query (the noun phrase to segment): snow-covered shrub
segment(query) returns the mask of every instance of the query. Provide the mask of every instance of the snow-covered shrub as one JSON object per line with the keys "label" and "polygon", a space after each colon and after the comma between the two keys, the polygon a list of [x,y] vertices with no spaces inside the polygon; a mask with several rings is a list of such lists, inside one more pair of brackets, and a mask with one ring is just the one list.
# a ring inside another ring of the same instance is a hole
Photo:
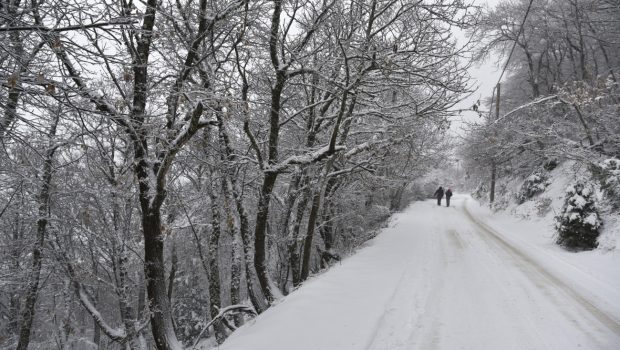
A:
{"label": "snow-covered shrub", "polygon": [[367,214],[368,217],[372,218],[372,221],[377,222],[385,221],[386,219],[390,217],[391,213],[390,209],[386,206],[376,204],[371,207],[371,208]]}
{"label": "snow-covered shrub", "polygon": [[535,206],[536,206],[538,216],[542,217],[543,216],[544,216],[550,211],[552,203],[552,199],[547,197],[543,197],[538,199]]}
{"label": "snow-covered shrub", "polygon": [[544,170],[548,171],[552,171],[553,170],[559,165],[559,161],[556,159],[550,159],[545,161],[544,160],[543,166],[542,164]]}
{"label": "snow-covered shrub", "polygon": [[615,209],[620,209],[620,159],[611,158],[605,160],[599,164],[592,167],[592,171],[594,175],[599,181],[601,185],[601,188]]}
{"label": "snow-covered shrub", "polygon": [[499,211],[504,210],[509,206],[511,199],[510,201],[511,196],[509,194],[508,187],[506,183],[497,183],[496,188],[494,202],[492,205],[492,209],[495,211]]}
{"label": "snow-covered shrub", "polygon": [[527,178],[525,180],[519,191],[516,195],[517,203],[520,204],[524,203],[526,200],[531,198],[535,195],[543,192],[550,183],[547,177],[542,171],[536,171]]}
{"label": "snow-covered shrub", "polygon": [[486,194],[488,191],[484,183],[481,182],[472,193],[472,197],[476,199],[480,199],[486,196]]}
{"label": "snow-covered shrub", "polygon": [[566,189],[566,195],[564,204],[560,215],[556,217],[556,227],[558,234],[557,243],[571,250],[588,250],[596,248],[598,244],[597,239],[599,235],[599,229],[602,224],[595,199],[594,190],[592,184],[581,181],[578,181]]}

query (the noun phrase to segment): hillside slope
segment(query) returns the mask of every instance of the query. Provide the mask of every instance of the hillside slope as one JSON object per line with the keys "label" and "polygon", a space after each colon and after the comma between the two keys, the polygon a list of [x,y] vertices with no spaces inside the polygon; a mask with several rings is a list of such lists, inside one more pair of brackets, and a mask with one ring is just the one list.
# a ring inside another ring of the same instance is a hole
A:
{"label": "hillside slope", "polygon": [[[550,244],[556,241],[555,218],[561,211],[565,198],[567,188],[580,178],[593,185],[596,190],[595,194],[603,223],[598,241],[598,254],[604,254],[608,252],[614,254],[620,254],[620,212],[613,208],[604,192],[600,190],[600,185],[585,166],[575,162],[568,161],[560,164],[555,169],[548,171],[541,169],[533,173],[533,176],[542,176],[541,191],[519,203],[518,199],[522,192],[523,186],[527,178],[517,177],[499,178],[497,186],[496,202],[494,206],[494,210],[501,213],[508,214],[528,222],[536,224],[542,236],[531,236],[532,240],[545,240]],[[488,192],[478,191],[477,198],[482,205],[487,205]]]}

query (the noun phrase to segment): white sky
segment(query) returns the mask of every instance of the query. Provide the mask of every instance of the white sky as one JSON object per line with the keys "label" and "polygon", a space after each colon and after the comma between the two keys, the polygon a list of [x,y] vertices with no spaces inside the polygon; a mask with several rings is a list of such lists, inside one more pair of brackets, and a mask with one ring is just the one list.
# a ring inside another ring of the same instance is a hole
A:
{"label": "white sky", "polygon": [[[501,68],[497,66],[497,56],[492,55],[484,62],[469,69],[469,72],[472,78],[472,83],[476,91],[470,96],[462,102],[455,106],[455,109],[471,109],[472,105],[478,100],[482,101],[492,95],[493,89],[500,75]],[[463,112],[460,118],[453,119],[452,128],[456,133],[459,133],[463,122],[467,120],[473,120],[477,118],[477,114],[473,112]],[[474,2],[479,5],[487,5],[493,7],[505,0],[475,0]],[[455,36],[461,40],[465,40],[465,34],[461,32],[455,32]],[[482,106],[481,109],[487,110],[487,106]]]}

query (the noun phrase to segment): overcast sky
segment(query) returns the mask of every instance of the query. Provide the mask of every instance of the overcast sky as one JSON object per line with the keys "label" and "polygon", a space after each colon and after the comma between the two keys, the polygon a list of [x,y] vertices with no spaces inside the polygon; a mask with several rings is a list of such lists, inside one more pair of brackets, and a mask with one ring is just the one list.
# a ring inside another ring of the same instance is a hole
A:
{"label": "overcast sky", "polygon": [[[500,74],[501,68],[497,66],[497,57],[493,55],[486,61],[469,69],[469,72],[472,78],[472,83],[476,91],[466,99],[455,107],[457,109],[470,109],[474,103],[478,100],[482,101],[486,98],[491,96],[494,87],[498,80]],[[463,120],[471,120],[477,118],[477,114],[472,112],[463,112],[461,116],[453,120],[452,129],[459,134]],[[475,3],[481,5],[487,5],[493,7],[504,0],[476,0]],[[460,40],[466,40],[465,33],[461,32],[455,32],[456,37]],[[487,110],[486,105],[481,108]]]}

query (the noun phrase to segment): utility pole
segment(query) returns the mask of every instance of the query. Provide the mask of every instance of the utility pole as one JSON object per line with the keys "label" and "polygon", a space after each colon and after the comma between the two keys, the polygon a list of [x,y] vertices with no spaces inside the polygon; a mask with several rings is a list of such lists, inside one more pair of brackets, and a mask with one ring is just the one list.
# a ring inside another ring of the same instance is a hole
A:
{"label": "utility pole", "polygon": [[[495,197],[496,175],[497,172],[495,159],[494,156],[491,160],[492,164],[491,165],[492,169],[491,170],[491,179],[489,203],[491,207],[494,203]],[[500,84],[498,81],[496,88],[497,93],[496,94],[496,113],[495,120],[499,120],[500,106]],[[493,139],[492,142],[496,142]]]}

